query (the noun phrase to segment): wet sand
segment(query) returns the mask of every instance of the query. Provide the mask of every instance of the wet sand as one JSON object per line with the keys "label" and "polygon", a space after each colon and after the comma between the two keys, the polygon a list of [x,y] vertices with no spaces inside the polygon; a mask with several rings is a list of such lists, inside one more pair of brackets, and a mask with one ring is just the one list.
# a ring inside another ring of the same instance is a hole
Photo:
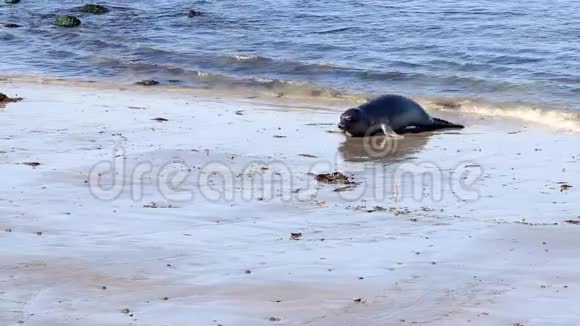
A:
{"label": "wet sand", "polygon": [[[577,325],[578,314],[574,303],[580,298],[580,258],[576,253],[580,226],[564,221],[580,219],[578,134],[561,132],[517,121],[435,110],[434,115],[467,125],[465,130],[406,136],[395,143],[380,144],[394,149],[371,158],[360,140],[349,140],[334,131],[338,113],[352,103],[237,97],[140,87],[125,89],[13,83],[2,83],[0,92],[25,98],[0,110],[0,161],[3,179],[0,190],[0,325],[53,325],[465,325]],[[353,178],[354,185],[317,183],[312,174],[339,171]]]}

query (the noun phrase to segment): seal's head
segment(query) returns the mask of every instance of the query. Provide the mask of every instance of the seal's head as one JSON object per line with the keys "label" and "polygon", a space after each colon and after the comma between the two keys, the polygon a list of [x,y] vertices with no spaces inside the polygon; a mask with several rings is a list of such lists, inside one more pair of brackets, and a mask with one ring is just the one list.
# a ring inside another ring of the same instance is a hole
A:
{"label": "seal's head", "polygon": [[369,123],[367,118],[365,114],[360,109],[352,108],[345,111],[340,117],[340,121],[337,127],[351,136],[356,137],[363,137],[369,128]]}

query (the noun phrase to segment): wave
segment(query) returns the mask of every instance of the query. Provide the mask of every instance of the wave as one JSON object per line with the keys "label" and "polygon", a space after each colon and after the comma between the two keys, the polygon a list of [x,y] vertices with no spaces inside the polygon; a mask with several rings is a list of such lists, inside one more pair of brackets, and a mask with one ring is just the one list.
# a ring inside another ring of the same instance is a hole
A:
{"label": "wave", "polygon": [[[186,74],[198,81],[197,85],[185,85],[186,88],[199,88],[230,92],[241,91],[242,94],[254,94],[258,93],[264,96],[296,98],[301,99],[327,99],[340,100],[336,106],[337,112],[347,107],[360,104],[373,97],[373,94],[351,92],[317,86],[306,82],[264,78],[239,78],[206,72],[198,71],[190,71]],[[417,96],[416,100],[429,110],[455,112],[466,114],[518,121],[547,127],[554,130],[567,132],[580,133],[580,113],[560,108],[553,108],[522,104],[486,102],[478,99],[466,98],[459,99]],[[96,87],[100,84],[93,81],[76,82],[69,79],[47,78],[36,76],[6,75],[0,75],[0,82],[16,82],[54,84],[62,84],[72,86],[78,85],[90,87]],[[175,85],[174,80],[168,79],[155,89],[179,87],[184,87],[184,85]]]}
{"label": "wave", "polygon": [[560,108],[551,108],[527,105],[523,104],[495,103],[488,103],[478,100],[467,99],[459,100],[423,99],[423,104],[427,107],[443,110],[459,112],[481,116],[513,120],[540,125],[556,130],[576,133],[580,132],[580,113]]}

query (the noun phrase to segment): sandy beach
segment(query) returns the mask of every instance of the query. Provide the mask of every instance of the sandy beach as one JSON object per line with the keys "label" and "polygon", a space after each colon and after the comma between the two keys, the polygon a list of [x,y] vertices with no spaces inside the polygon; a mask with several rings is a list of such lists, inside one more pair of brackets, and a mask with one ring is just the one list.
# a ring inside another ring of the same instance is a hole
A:
{"label": "sandy beach", "polygon": [[[362,140],[347,139],[335,130],[339,113],[354,104],[341,99],[309,100],[151,87],[28,83],[1,81],[0,92],[25,99],[0,108],[0,159],[3,181],[0,187],[0,325],[449,325],[580,325],[576,302],[580,297],[580,257],[577,253],[580,225],[565,221],[580,222],[580,152],[577,132],[551,128],[547,125],[450,110],[432,110],[433,115],[465,124],[465,130],[410,135],[398,140],[378,140],[379,155],[369,155]],[[328,184],[315,181],[315,174],[337,171],[347,174],[353,184]]]}

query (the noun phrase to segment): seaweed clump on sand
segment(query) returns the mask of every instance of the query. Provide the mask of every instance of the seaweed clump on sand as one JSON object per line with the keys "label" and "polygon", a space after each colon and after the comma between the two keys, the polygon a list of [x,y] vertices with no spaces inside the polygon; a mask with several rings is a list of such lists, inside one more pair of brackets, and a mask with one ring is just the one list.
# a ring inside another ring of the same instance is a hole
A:
{"label": "seaweed clump on sand", "polygon": [[98,14],[104,14],[109,12],[110,10],[106,7],[101,5],[95,4],[86,4],[79,8],[80,11],[85,13]]}
{"label": "seaweed clump on sand", "polygon": [[316,180],[319,182],[327,183],[332,184],[345,184],[349,185],[352,184],[356,184],[355,182],[351,180],[351,178],[347,176],[340,172],[332,172],[334,173],[320,174],[315,175]]}
{"label": "seaweed clump on sand", "polygon": [[54,21],[54,25],[61,27],[71,28],[79,26],[81,22],[77,17],[71,16],[58,16]]}
{"label": "seaweed clump on sand", "polygon": [[2,93],[0,93],[0,105],[2,105],[8,103],[17,102],[22,101],[22,98],[18,97],[11,98],[6,95]]}

